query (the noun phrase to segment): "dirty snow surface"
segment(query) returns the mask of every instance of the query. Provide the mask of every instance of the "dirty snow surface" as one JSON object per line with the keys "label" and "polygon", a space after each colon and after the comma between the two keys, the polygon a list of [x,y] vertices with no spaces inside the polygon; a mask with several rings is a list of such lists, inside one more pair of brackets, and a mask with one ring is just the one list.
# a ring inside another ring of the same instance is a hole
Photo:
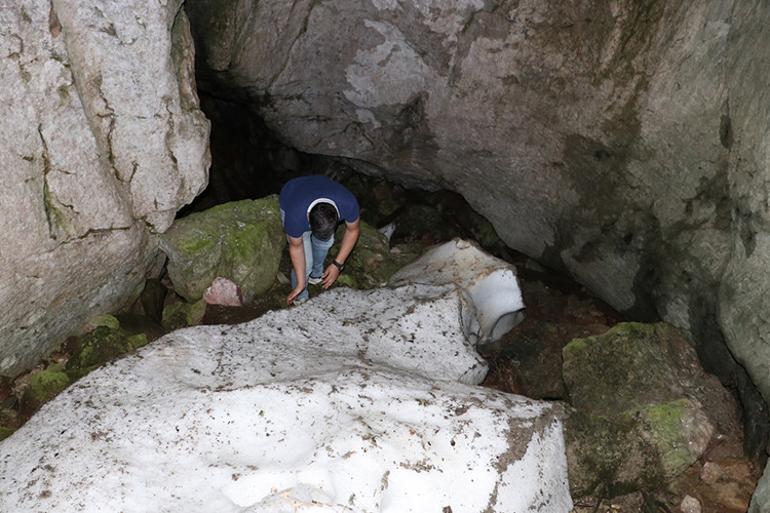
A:
{"label": "dirty snow surface", "polygon": [[194,327],[171,333],[135,354],[102,368],[83,378],[46,406],[18,432],[0,444],[0,511],[17,513],[45,511],[131,513],[435,512],[568,512],[570,508],[560,413],[554,405],[472,386],[482,380],[487,369],[463,333],[463,296],[456,286],[410,285],[364,292],[337,288],[295,308],[273,312],[243,325]]}

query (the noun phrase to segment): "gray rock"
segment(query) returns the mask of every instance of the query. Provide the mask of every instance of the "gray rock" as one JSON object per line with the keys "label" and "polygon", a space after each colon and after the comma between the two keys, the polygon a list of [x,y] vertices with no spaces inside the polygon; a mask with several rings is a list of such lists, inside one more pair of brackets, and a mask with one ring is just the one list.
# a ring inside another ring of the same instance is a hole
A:
{"label": "gray rock", "polygon": [[157,265],[157,245],[147,228],[165,230],[179,207],[190,201],[206,183],[208,123],[198,109],[191,71],[193,56],[188,24],[177,0],[160,7],[140,0],[125,1],[35,0],[20,2],[1,0],[0,5],[0,104],[5,106],[0,124],[0,157],[4,182],[0,195],[0,312],[0,375],[11,376],[23,370],[79,328],[89,316],[116,310],[137,295],[147,274]]}
{"label": "gray rock", "polygon": [[715,378],[704,373],[694,351],[677,330],[666,324],[621,323],[602,335],[573,340],[563,350],[563,377],[576,412],[567,424],[567,433],[571,488],[576,496],[598,493],[610,497],[632,491],[661,489],[665,483],[683,472],[704,453],[715,433],[727,433],[735,407],[730,395]]}

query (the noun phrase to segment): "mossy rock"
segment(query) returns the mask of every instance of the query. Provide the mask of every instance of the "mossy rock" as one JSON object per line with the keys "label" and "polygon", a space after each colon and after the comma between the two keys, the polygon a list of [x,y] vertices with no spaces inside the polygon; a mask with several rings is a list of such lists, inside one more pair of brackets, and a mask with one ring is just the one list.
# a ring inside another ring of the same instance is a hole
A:
{"label": "mossy rock", "polygon": [[101,326],[82,336],[78,342],[78,348],[71,356],[66,365],[66,372],[71,378],[76,379],[81,377],[103,364],[128,353],[147,344],[148,340],[145,334],[131,334],[121,328],[115,329],[105,326]]}
{"label": "mossy rock", "polygon": [[628,472],[629,469],[658,469],[657,458],[648,461],[650,454],[641,447],[641,440],[633,435],[634,427],[627,416],[611,420],[598,416],[592,416],[576,411],[565,422],[565,437],[567,452],[570,491],[573,497],[580,497],[594,494],[607,497],[614,497],[635,491],[644,485],[656,481],[646,474],[643,479],[640,473]]}
{"label": "mossy rock", "polygon": [[194,213],[175,222],[166,233],[161,236],[161,247],[168,257],[168,272],[176,292],[191,303],[201,299],[206,289],[216,277],[226,278],[239,285],[246,303],[269,289],[277,273],[285,242],[277,196],[273,195],[259,200],[246,200],[222,204],[202,212]]}
{"label": "mossy rock", "polygon": [[109,314],[104,314],[89,320],[87,324],[91,329],[95,329],[96,327],[103,326],[114,329],[120,329],[120,323],[118,319],[114,316]]}
{"label": "mossy rock", "polygon": [[2,426],[0,426],[0,441],[1,441],[7,438],[12,435],[15,431],[15,429]]}
{"label": "mossy rock", "polygon": [[179,300],[173,300],[166,303],[163,310],[162,319],[162,326],[167,332],[182,328],[196,325],[200,323],[204,316],[206,311],[206,304],[204,300],[191,303]]}
{"label": "mossy rock", "polygon": [[34,412],[65,389],[70,383],[70,378],[64,370],[63,365],[55,364],[41,371],[34,373],[31,377],[22,395],[21,399],[22,411],[29,413]]}
{"label": "mossy rock", "polygon": [[3,426],[11,428],[18,426],[22,423],[18,410],[3,406],[0,406],[0,426]]}
{"label": "mossy rock", "polygon": [[642,408],[635,417],[639,419],[643,437],[651,446],[655,448],[660,457],[661,472],[665,479],[669,479],[679,475],[694,463],[705,449],[711,436],[709,428],[709,421],[699,405],[688,399],[681,399],[667,402],[648,405]]}
{"label": "mossy rock", "polygon": [[607,498],[641,490],[656,489],[683,472],[703,454],[714,432],[714,426],[696,397],[698,390],[705,390],[707,377],[699,367],[695,353],[673,327],[663,324],[621,323],[601,335],[573,340],[563,348],[563,377],[569,393],[570,400],[576,411],[566,423],[566,432],[571,489],[574,497],[599,493]]}
{"label": "mossy rock", "polygon": [[347,287],[351,288],[356,289],[360,288],[357,280],[355,277],[348,274],[341,274],[338,278],[336,284],[339,286]]}
{"label": "mossy rock", "polygon": [[662,350],[661,337],[665,337],[668,329],[665,325],[636,323],[620,323],[604,334],[573,340],[563,348],[563,378],[570,392],[571,402],[577,409],[599,413],[612,413],[651,403],[677,399],[677,372],[666,352]]}
{"label": "mossy rock", "polygon": [[707,446],[713,432],[708,419],[698,404],[688,399],[646,405],[638,410],[629,410],[610,417],[576,412],[565,423],[570,490],[574,498],[597,493],[606,497],[614,497],[641,490],[657,490],[696,462]]}
{"label": "mossy rock", "polygon": [[[347,276],[346,280],[354,285],[345,285],[361,289],[369,289],[385,285],[393,274],[405,265],[418,257],[419,253],[402,251],[396,252],[391,251],[388,239],[374,227],[362,221],[360,236],[355,248],[348,259],[344,273],[340,278]],[[341,227],[336,236],[337,240],[341,241],[345,227]],[[330,253],[335,254],[339,246]]]}

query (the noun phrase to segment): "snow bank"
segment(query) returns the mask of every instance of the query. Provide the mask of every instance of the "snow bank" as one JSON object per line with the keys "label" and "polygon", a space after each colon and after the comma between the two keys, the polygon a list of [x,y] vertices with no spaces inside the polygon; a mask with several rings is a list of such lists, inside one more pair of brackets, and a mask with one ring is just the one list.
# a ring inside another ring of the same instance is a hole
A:
{"label": "snow bank", "polygon": [[146,513],[185,512],[212,513],[353,512],[370,513],[523,512],[533,510],[558,513],[570,511],[563,437],[559,409],[551,404],[471,386],[482,379],[487,368],[464,337],[461,315],[464,299],[455,286],[412,285],[375,291],[333,290],[292,309],[273,312],[244,325],[187,328],[167,335],[137,353],[89,374],[47,405],[19,431],[0,445],[0,511],[19,513],[42,511]]}
{"label": "snow bank", "polygon": [[486,253],[473,243],[460,239],[455,239],[430,250],[416,261],[397,272],[390,280],[392,287],[410,283],[417,283],[439,285],[454,283],[469,295],[465,326],[465,334],[474,344],[498,340],[522,319],[524,306],[514,267],[510,264]]}

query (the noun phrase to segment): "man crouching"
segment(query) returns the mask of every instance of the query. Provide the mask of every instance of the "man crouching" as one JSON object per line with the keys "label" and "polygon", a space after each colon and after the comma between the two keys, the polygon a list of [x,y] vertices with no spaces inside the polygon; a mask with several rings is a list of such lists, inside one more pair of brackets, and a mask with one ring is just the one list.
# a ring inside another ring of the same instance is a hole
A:
{"label": "man crouching", "polygon": [[[292,290],[286,299],[288,304],[303,302],[308,299],[307,284],[323,283],[323,289],[328,289],[337,279],[342,270],[360,235],[359,205],[354,195],[342,185],[327,177],[315,175],[295,178],[289,181],[282,187],[279,200],[283,225],[289,244],[289,253],[292,265],[291,280]],[[340,221],[346,222],[346,228],[339,251],[328,267],[324,270],[323,265],[328,252],[334,242],[334,234]]]}

